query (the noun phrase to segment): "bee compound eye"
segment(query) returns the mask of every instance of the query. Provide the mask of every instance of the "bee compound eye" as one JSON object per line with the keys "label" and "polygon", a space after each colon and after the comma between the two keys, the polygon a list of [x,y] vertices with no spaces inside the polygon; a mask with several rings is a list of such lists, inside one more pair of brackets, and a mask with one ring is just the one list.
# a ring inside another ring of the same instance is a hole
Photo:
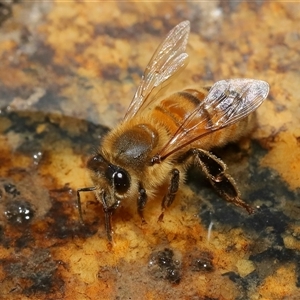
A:
{"label": "bee compound eye", "polygon": [[130,186],[130,182],[128,174],[124,171],[122,170],[118,170],[113,174],[113,178],[114,186],[117,192],[121,194],[122,194],[126,193]]}

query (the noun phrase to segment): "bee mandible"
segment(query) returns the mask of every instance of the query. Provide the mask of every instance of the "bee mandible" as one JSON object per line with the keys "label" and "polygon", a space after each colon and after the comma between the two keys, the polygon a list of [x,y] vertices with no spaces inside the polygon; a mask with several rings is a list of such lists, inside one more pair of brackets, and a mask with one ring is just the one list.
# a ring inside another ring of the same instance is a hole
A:
{"label": "bee mandible", "polygon": [[80,192],[94,191],[97,199],[103,205],[107,238],[112,241],[112,231],[111,220],[113,212],[126,200],[136,202],[138,213],[144,223],[144,209],[148,200],[155,198],[159,193],[164,195],[161,202],[162,212],[158,219],[162,219],[164,211],[172,204],[180,187],[185,182],[185,174],[188,167],[193,164],[199,167],[204,173],[215,190],[227,201],[246,209],[249,213],[253,213],[253,208],[242,200],[234,180],[226,171],[226,166],[224,162],[209,151],[213,147],[218,147],[235,140],[246,134],[252,129],[251,114],[267,97],[269,90],[269,85],[265,81],[250,79],[229,79],[216,82],[212,87],[196,89],[187,89],[163,99],[157,98],[157,91],[162,88],[171,77],[183,69],[187,63],[188,56],[186,48],[190,27],[189,21],[183,21],[173,28],[157,49],[146,68],[139,85],[122,122],[102,139],[101,144],[94,156],[89,159],[87,164],[94,186],[82,188],[77,191],[79,215],[82,222],[82,214]]}

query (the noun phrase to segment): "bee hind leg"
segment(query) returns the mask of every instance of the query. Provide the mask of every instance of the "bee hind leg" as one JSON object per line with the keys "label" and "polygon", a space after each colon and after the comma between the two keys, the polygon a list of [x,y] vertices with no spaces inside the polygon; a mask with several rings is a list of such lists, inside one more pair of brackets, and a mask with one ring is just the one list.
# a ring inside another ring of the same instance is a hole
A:
{"label": "bee hind leg", "polygon": [[192,153],[196,155],[196,159],[205,174],[208,178],[211,184],[214,188],[220,195],[223,199],[236,205],[237,206],[245,208],[249,214],[253,214],[254,209],[240,198],[240,193],[237,188],[235,180],[228,174],[226,172],[226,166],[224,162],[211,153],[207,151],[200,149],[192,149]]}
{"label": "bee hind leg", "polygon": [[240,198],[240,194],[236,186],[236,183],[232,177],[228,174],[224,174],[223,178],[221,181],[217,182],[210,180],[211,185],[213,186],[216,191],[220,194],[223,199],[236,205],[237,206],[242,207],[247,210],[248,213],[250,214],[254,213],[254,209]]}
{"label": "bee hind leg", "polygon": [[158,220],[161,221],[163,220],[164,214],[165,209],[169,207],[173,202],[174,200],[179,187],[179,183],[180,173],[178,169],[173,169],[171,173],[171,177],[168,188],[168,192],[164,197],[162,201],[162,210],[161,215],[160,215]]}

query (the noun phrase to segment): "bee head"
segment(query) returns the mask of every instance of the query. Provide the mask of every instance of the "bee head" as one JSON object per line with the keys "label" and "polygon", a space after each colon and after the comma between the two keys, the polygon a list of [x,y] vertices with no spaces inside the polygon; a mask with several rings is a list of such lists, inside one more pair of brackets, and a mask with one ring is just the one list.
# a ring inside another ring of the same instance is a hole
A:
{"label": "bee head", "polygon": [[131,179],[129,173],[121,167],[109,163],[101,154],[97,154],[88,160],[87,166],[92,172],[91,176],[95,186],[97,192],[96,194],[98,198],[102,203],[105,210],[112,210],[116,209],[119,205],[122,198],[124,198],[130,187],[131,183]]}

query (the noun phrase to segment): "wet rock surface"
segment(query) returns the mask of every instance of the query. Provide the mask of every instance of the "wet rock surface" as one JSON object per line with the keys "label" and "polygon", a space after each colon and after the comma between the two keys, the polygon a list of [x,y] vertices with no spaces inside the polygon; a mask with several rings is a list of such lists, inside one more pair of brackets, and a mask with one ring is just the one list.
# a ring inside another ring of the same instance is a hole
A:
{"label": "wet rock surface", "polygon": [[[298,299],[300,280],[299,253],[299,222],[300,152],[299,148],[300,124],[299,92],[300,38],[297,30],[300,19],[300,5],[296,3],[230,1],[189,3],[129,3],[39,2],[7,1],[0,5],[0,59],[0,299],[100,299],[160,299]],[[146,225],[142,223],[136,212],[136,200],[122,204],[113,217],[113,244],[108,242],[105,231],[103,209],[91,192],[82,198],[84,224],[80,223],[77,208],[76,192],[78,188],[92,186],[85,162],[98,146],[104,134],[121,120],[144,70],[156,47],[173,26],[185,19],[191,20],[191,32],[187,50],[190,56],[189,66],[170,84],[169,91],[200,86],[207,86],[220,79],[246,77],[266,80],[270,85],[270,96],[256,112],[257,126],[251,135],[214,152],[226,162],[229,172],[236,180],[244,200],[257,210],[252,215],[223,201],[212,189],[202,173],[194,168],[188,171],[188,180],[171,207],[165,212],[163,222],[157,222],[161,212],[161,198],[154,199],[145,208]]]}

